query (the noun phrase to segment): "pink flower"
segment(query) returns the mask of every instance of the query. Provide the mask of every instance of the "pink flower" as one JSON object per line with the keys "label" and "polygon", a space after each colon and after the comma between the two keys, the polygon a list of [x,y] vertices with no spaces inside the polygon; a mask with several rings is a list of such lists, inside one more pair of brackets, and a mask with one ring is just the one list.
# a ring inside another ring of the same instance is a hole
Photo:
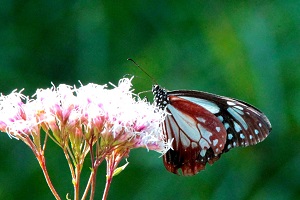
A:
{"label": "pink flower", "polygon": [[162,133],[160,125],[164,119],[165,115],[163,111],[155,109],[155,106],[133,93],[131,79],[124,78],[119,81],[118,87],[113,85],[109,90],[107,85],[88,84],[78,87],[62,84],[57,87],[53,86],[47,89],[38,89],[32,99],[26,97],[20,92],[14,91],[7,96],[1,95],[0,100],[0,130],[8,133],[11,137],[18,138],[35,135],[39,135],[42,128],[47,134],[61,146],[67,145],[70,141],[73,147],[82,145],[86,142],[98,143],[100,148],[111,148],[117,145],[129,149],[142,147],[164,153],[170,148],[170,141],[166,141],[165,137]]}
{"label": "pink flower", "polygon": [[53,185],[47,172],[45,155],[46,145],[48,138],[52,139],[62,149],[67,161],[72,177],[72,183],[74,187],[74,196],[79,197],[79,189],[80,175],[86,156],[90,153],[91,173],[90,178],[87,185],[86,190],[90,188],[91,199],[93,198],[95,191],[96,176],[99,165],[106,159],[107,166],[106,185],[102,199],[106,199],[113,176],[119,173],[125,168],[128,163],[121,167],[117,167],[120,161],[128,156],[131,149],[142,147],[159,152],[163,154],[170,149],[171,141],[166,141],[165,135],[163,134],[161,125],[165,117],[166,113],[152,104],[142,99],[137,95],[133,93],[131,79],[124,78],[119,81],[118,86],[110,84],[112,86],[92,84],[82,85],[78,87],[62,84],[57,87],[53,86],[46,89],[38,89],[32,98],[27,97],[20,92],[14,91],[10,94],[6,96],[1,94],[0,99],[0,131],[5,132],[11,137],[21,140],[31,148],[37,159],[42,169],[49,187],[56,198],[60,198]]}
{"label": "pink flower", "polygon": [[19,92],[14,91],[10,94],[6,96],[1,94],[0,99],[0,131],[8,133],[10,137],[19,138],[27,137],[30,134],[37,134],[37,129],[36,125],[37,123],[33,112],[34,102],[29,101],[28,98]]}

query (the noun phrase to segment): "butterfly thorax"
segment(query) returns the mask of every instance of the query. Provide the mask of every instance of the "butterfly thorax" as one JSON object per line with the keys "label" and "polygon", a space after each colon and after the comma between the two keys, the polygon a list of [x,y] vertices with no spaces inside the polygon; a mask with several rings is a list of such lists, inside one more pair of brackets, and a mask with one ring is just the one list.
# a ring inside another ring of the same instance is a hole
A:
{"label": "butterfly thorax", "polygon": [[154,96],[154,100],[156,104],[157,107],[161,109],[164,109],[166,107],[169,102],[169,98],[167,94],[167,91],[159,86],[160,85],[153,85],[152,90]]}

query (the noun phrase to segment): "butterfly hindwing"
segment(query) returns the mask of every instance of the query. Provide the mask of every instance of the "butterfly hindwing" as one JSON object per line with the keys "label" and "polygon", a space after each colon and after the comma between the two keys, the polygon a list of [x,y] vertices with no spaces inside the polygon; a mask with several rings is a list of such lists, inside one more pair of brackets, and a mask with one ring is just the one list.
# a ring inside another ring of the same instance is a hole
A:
{"label": "butterfly hindwing", "polygon": [[205,165],[208,160],[213,161],[212,157],[207,155],[218,155],[224,148],[226,141],[226,131],[220,120],[212,113],[204,108],[203,107],[179,97],[170,95],[169,98],[170,104],[168,104],[166,109],[171,114],[166,117],[164,124],[164,132],[168,139],[173,139],[173,150],[168,151],[165,157],[165,166],[170,171],[177,174],[179,169],[181,169],[183,175],[194,174],[203,169],[204,169]]}

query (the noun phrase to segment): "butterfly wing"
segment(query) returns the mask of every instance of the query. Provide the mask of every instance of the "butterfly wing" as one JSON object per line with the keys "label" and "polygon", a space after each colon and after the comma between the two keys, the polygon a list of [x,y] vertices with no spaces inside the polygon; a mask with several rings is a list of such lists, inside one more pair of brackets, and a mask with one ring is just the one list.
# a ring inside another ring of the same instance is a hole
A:
{"label": "butterfly wing", "polygon": [[166,109],[171,114],[166,117],[163,126],[163,131],[168,139],[174,138],[172,149],[167,152],[164,156],[164,163],[167,170],[176,174],[180,174],[179,169],[183,175],[193,175],[204,169],[207,162],[211,164],[218,160],[222,153],[226,152],[235,147],[254,145],[266,138],[271,130],[271,124],[265,115],[255,107],[242,101],[199,91],[173,91],[167,93],[168,99],[168,104],[166,104]]}

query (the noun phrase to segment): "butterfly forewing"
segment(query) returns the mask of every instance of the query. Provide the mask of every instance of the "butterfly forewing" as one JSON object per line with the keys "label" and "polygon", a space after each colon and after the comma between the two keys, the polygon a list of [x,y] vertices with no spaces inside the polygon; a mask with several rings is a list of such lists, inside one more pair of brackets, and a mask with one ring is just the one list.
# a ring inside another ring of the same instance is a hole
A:
{"label": "butterfly forewing", "polygon": [[[227,151],[234,147],[254,145],[266,138],[271,130],[271,125],[269,121],[265,115],[259,110],[253,106],[249,104],[242,101],[226,97],[216,95],[208,93],[195,91],[176,91],[168,93],[170,95],[175,95],[189,100],[193,102],[194,101],[198,100],[198,106],[205,106],[209,110],[214,111],[214,115],[222,122],[226,130],[227,134],[227,140],[226,145],[224,150]],[[200,101],[206,100],[211,104],[210,106],[205,102]],[[213,107],[213,105],[217,107]]]}
{"label": "butterfly forewing", "polygon": [[173,149],[169,150],[164,156],[164,163],[168,171],[179,174],[180,169],[183,175],[193,175],[204,169],[207,162],[211,164],[220,158],[222,153],[229,151],[232,148],[240,146],[247,146],[256,144],[266,138],[271,130],[271,124],[265,115],[253,106],[242,101],[199,91],[188,91],[184,90],[167,92],[157,85],[153,87],[153,91],[157,105],[161,109],[166,109],[170,114],[166,118],[163,124],[163,131],[168,139],[173,139],[172,145]]}

